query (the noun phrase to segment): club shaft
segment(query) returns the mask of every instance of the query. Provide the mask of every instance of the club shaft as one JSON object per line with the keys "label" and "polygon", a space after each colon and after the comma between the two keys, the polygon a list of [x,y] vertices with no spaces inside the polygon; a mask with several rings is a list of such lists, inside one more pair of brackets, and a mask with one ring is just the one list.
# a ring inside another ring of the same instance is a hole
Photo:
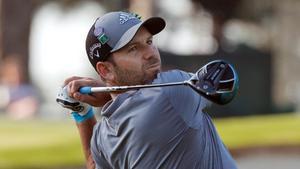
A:
{"label": "club shaft", "polygon": [[187,85],[187,83],[186,81],[182,81],[183,82],[162,83],[164,84],[151,84],[141,85],[125,86],[121,86],[103,87],[88,87],[88,86],[80,88],[80,92],[84,94],[88,94],[96,92],[110,92],[123,91],[135,89],[148,88],[161,87],[172,86],[183,85]]}

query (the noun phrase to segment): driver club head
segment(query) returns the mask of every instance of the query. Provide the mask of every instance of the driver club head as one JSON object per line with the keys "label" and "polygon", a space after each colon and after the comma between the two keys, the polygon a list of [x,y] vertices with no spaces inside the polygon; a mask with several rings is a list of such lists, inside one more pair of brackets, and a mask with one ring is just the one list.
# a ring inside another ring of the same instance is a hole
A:
{"label": "driver club head", "polygon": [[236,95],[238,88],[238,77],[236,72],[232,65],[227,62],[223,60],[215,60],[210,62],[205,65],[194,74],[190,80],[189,86],[191,87],[197,92],[213,102],[222,105],[229,103],[234,97]]}

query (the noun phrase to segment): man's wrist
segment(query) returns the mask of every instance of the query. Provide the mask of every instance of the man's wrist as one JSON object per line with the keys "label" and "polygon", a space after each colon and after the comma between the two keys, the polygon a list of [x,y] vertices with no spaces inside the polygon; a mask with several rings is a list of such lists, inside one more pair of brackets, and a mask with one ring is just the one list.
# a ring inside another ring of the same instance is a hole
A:
{"label": "man's wrist", "polygon": [[81,115],[77,112],[73,112],[71,113],[73,117],[76,122],[76,123],[80,123],[86,121],[86,120],[91,118],[94,117],[94,112],[92,107],[89,107],[87,113],[85,115]]}

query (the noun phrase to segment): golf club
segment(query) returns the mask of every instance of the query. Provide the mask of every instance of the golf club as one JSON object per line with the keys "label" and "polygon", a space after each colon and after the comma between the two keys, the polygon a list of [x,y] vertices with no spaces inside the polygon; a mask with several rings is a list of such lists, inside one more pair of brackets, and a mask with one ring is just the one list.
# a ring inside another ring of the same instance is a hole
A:
{"label": "golf club", "polygon": [[110,92],[125,91],[135,89],[147,88],[160,87],[172,86],[185,85],[191,87],[195,91],[212,102],[223,105],[229,103],[233,99],[237,92],[238,88],[238,78],[237,74],[234,69],[230,64],[223,60],[217,60],[209,62],[200,69],[188,80],[179,82],[175,82],[158,84],[148,84],[142,85],[124,86],[102,87],[88,87],[90,86],[81,87],[79,91],[83,94],[90,94],[96,92]]}

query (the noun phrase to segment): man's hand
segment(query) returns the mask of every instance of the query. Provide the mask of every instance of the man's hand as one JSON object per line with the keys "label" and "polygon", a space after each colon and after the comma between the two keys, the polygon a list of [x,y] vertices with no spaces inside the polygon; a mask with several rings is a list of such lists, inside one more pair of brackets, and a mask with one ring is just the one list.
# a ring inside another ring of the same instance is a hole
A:
{"label": "man's hand", "polygon": [[67,86],[63,86],[65,87],[61,88],[57,95],[56,102],[62,106],[63,107],[72,110],[74,112],[76,112],[82,116],[86,114],[88,114],[87,113],[91,107],[91,106],[86,103],[81,102],[74,99],[69,96]]}
{"label": "man's hand", "polygon": [[101,107],[110,100],[111,100],[111,95],[110,97],[109,93],[95,93],[87,95],[86,94],[82,94],[79,92],[79,88],[85,86],[105,86],[103,82],[91,78],[74,76],[73,77],[67,78],[64,83],[64,86],[68,86],[67,89],[68,89],[68,93],[70,97],[81,102],[87,103],[95,107]]}

